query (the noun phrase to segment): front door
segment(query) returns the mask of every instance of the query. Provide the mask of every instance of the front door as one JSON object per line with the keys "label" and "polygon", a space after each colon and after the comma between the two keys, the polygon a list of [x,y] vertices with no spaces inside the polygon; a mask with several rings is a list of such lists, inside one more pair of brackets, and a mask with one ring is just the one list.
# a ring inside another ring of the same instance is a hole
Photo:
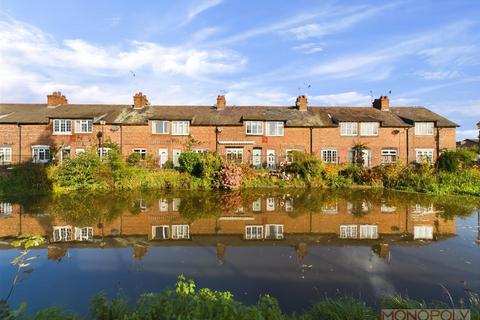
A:
{"label": "front door", "polygon": [[256,149],[253,149],[252,157],[252,165],[255,167],[261,167],[261,161],[262,163],[261,155],[262,149],[258,148],[254,148]]}
{"label": "front door", "polygon": [[159,149],[159,163],[160,167],[163,167],[166,162],[167,160],[168,162],[168,149]]}
{"label": "front door", "polygon": [[181,153],[181,150],[179,149],[174,149],[173,152],[173,163],[174,167],[178,167],[180,166],[179,162],[179,158]]}
{"label": "front door", "polygon": [[362,150],[363,156],[363,163],[364,167],[370,167],[370,162],[371,158],[370,156],[371,154],[369,149],[364,149]]}
{"label": "front door", "polygon": [[274,169],[275,167],[276,159],[275,154],[275,150],[267,150],[267,168],[270,169]]}

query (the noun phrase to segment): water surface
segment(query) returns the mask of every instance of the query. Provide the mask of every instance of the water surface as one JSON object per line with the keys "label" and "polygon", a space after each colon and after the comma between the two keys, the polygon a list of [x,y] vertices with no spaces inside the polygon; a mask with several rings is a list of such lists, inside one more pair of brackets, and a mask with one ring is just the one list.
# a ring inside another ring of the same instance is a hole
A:
{"label": "water surface", "polygon": [[31,252],[40,257],[32,263],[33,272],[15,288],[10,303],[15,306],[27,300],[30,312],[54,304],[85,315],[89,299],[97,292],[104,291],[111,296],[122,293],[133,299],[143,292],[158,291],[173,285],[178,275],[183,274],[195,280],[198,286],[233,292],[236,298],[251,304],[262,294],[269,294],[277,298],[285,312],[299,311],[325,295],[347,294],[362,298],[373,306],[383,294],[402,293],[414,298],[447,301],[441,285],[447,287],[454,299],[465,298],[464,287],[480,291],[480,254],[477,201],[464,198],[446,197],[438,198],[413,194],[366,190],[346,191],[268,191],[220,193],[216,192],[139,193],[107,195],[78,195],[22,199],[4,199],[0,201],[0,237],[4,242],[0,246],[0,299],[8,292],[15,270],[8,262],[20,253],[5,243],[22,234],[37,234],[45,236],[49,243]]}

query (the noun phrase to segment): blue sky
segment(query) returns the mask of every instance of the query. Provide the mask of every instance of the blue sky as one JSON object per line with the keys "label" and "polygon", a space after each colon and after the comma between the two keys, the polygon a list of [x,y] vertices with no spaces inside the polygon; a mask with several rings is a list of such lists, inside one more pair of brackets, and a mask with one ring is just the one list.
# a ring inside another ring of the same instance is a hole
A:
{"label": "blue sky", "polygon": [[372,96],[390,94],[393,105],[423,105],[461,124],[458,134],[459,138],[476,137],[475,123],[480,120],[480,0],[333,1],[265,1],[241,0],[157,1],[42,1],[0,0],[0,102],[44,102],[46,94],[54,90],[61,90],[72,103],[130,103],[134,92],[142,90],[154,104],[213,104],[218,93],[226,93],[228,105],[291,105],[298,94],[308,94],[310,105],[369,105]]}

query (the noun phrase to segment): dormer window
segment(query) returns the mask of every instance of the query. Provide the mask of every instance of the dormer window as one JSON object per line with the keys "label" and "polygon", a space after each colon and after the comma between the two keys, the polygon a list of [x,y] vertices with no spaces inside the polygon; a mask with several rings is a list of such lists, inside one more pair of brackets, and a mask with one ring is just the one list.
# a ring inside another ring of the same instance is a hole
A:
{"label": "dormer window", "polygon": [[92,133],[93,129],[93,121],[91,120],[76,120],[75,123],[75,132],[78,133]]}
{"label": "dormer window", "polygon": [[284,122],[280,121],[269,121],[271,122],[266,122],[266,135],[269,136],[284,136]]}
{"label": "dormer window", "polygon": [[434,122],[415,122],[415,135],[425,135],[429,136],[434,134]]}
{"label": "dormer window", "polygon": [[379,123],[377,122],[361,122],[360,125],[360,135],[363,136],[378,136]]}
{"label": "dormer window", "polygon": [[57,119],[53,120],[53,134],[60,135],[71,135],[72,131],[72,120],[66,119]]}
{"label": "dormer window", "polygon": [[246,135],[263,135],[263,122],[261,121],[246,121]]}
{"label": "dormer window", "polygon": [[357,136],[358,134],[358,123],[356,122],[340,122],[340,127],[341,133],[340,131],[341,136]]}
{"label": "dormer window", "polygon": [[189,121],[172,121],[172,135],[189,135]]}

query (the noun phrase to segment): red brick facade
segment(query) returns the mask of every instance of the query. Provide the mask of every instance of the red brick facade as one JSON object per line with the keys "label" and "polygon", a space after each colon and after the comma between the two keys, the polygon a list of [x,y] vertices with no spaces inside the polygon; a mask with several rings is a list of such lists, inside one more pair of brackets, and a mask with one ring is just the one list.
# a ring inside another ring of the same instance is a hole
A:
{"label": "red brick facade", "polygon": [[[225,98],[221,95],[214,106],[150,106],[146,97],[142,93],[135,94],[133,106],[69,105],[64,95],[56,92],[48,97],[49,105],[0,105],[0,163],[17,163],[21,161],[32,161],[32,146],[45,146],[64,149],[63,156],[74,156],[79,152],[99,146],[98,132],[102,132],[102,144],[110,142],[119,145],[122,155],[127,156],[135,149],[145,149],[148,154],[158,159],[161,151],[168,151],[168,159],[172,160],[174,152],[181,152],[191,137],[200,142],[194,147],[217,152],[224,156],[231,147],[242,153],[243,162],[252,163],[256,161],[266,165],[270,156],[276,164],[285,160],[289,150],[298,150],[324,158],[321,150],[334,150],[334,162],[343,163],[349,161],[349,150],[357,143],[365,144],[369,151],[366,160],[366,165],[375,166],[385,161],[384,152],[394,153],[393,159],[406,163],[416,161],[418,152],[422,151],[431,156],[433,162],[444,149],[456,149],[456,125],[444,118],[423,108],[418,108],[418,120],[416,106],[409,109],[390,107],[388,97],[380,97],[370,108],[342,107],[308,107],[306,96],[299,97],[295,107],[233,107],[226,105]],[[71,134],[53,134],[53,123],[57,118],[71,121]],[[341,122],[357,122],[359,133],[355,136],[342,136]],[[416,121],[432,123],[434,132],[429,135],[414,134]],[[92,133],[77,133],[75,124],[78,119],[92,120]],[[172,135],[175,121],[187,121],[189,125],[188,135]],[[372,136],[361,135],[360,125],[365,122],[378,124],[378,132]],[[248,121],[262,122],[262,133],[257,135],[247,134],[246,128]],[[154,134],[154,121],[168,121],[168,134]],[[284,132],[278,136],[266,134],[269,126],[273,122],[281,123]],[[41,114],[31,117],[29,109],[35,111],[36,106]],[[10,148],[10,156],[1,153],[2,148]],[[53,156],[62,160],[62,151]]]}

